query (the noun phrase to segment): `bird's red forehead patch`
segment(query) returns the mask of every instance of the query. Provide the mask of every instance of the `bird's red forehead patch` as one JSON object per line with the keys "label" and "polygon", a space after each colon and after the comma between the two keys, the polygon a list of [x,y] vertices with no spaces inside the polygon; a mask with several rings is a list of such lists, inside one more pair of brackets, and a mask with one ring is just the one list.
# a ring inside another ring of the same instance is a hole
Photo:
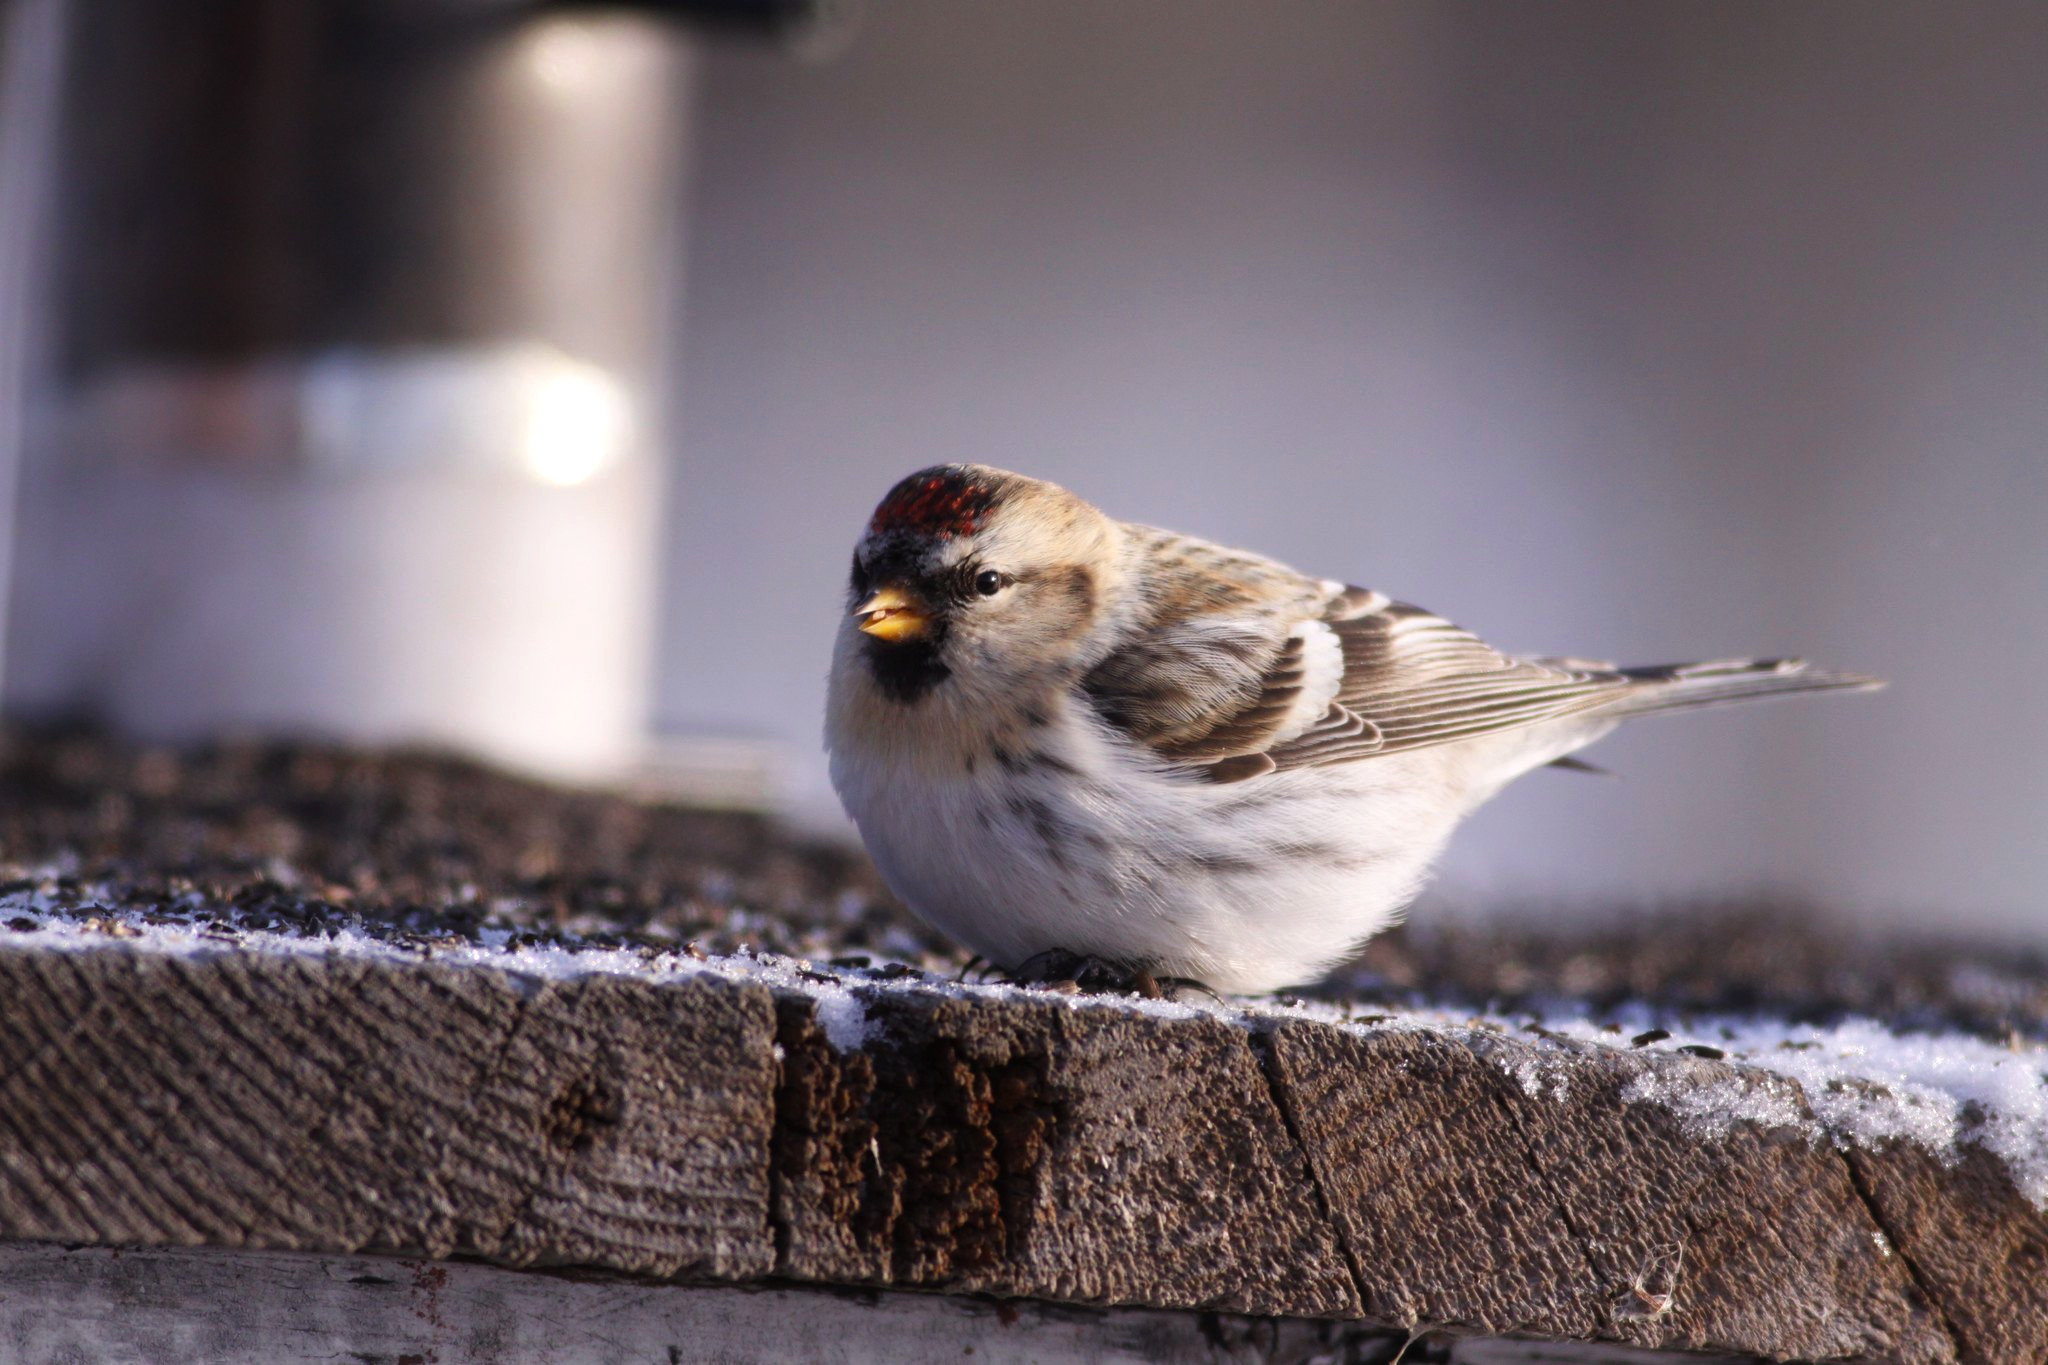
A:
{"label": "bird's red forehead patch", "polygon": [[869,530],[878,534],[904,532],[943,539],[972,535],[981,529],[995,501],[995,490],[961,471],[943,467],[912,474],[893,488],[876,509]]}

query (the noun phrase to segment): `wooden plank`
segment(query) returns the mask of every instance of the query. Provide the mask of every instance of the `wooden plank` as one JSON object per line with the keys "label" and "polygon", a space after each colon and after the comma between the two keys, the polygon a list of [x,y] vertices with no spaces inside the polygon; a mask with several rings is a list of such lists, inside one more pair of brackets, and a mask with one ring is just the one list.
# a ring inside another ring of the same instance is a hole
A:
{"label": "wooden plank", "polygon": [[968,1000],[930,992],[871,994],[866,1000],[873,1045],[853,1054],[832,1049],[804,997],[784,997],[778,1037],[785,1056],[777,1216],[788,1237],[782,1272],[805,1279],[950,1288],[1098,1303],[1134,1303],[1316,1316],[1357,1316],[1361,1310],[1351,1277],[1243,1030],[1211,1017],[1162,1021],[1127,1011],[1075,1007],[1060,996]]}
{"label": "wooden plank", "polygon": [[1575,1055],[1492,1034],[1462,1038],[1417,1031],[1359,1033],[1285,1022],[1266,1036],[1283,1094],[1358,1270],[1365,1308],[1389,1321],[1465,1323],[1482,1329],[1782,1356],[1936,1362],[1956,1359],[1953,1343],[1901,1260],[1889,1254],[1839,1155],[1798,1135],[1741,1123],[1714,1138],[1689,1134],[1669,1108],[1624,1100],[1627,1085],[1652,1065],[1698,1084],[1764,1082],[1717,1061],[1587,1049]]}
{"label": "wooden plank", "polygon": [[[366,1365],[533,1365],[543,1362],[815,1362],[819,1365],[1065,1364],[1198,1365],[1331,1361],[1384,1365],[1402,1352],[1433,1365],[1644,1365],[1670,1357],[1621,1348],[1436,1337],[1410,1345],[1407,1334],[1345,1324],[1133,1309],[1100,1310],[927,1294],[665,1285],[518,1272],[472,1263],[282,1253],[162,1249],[118,1250],[0,1243],[0,1358],[23,1365],[157,1365],[176,1360],[205,1360],[211,1365],[276,1365],[343,1360]],[[1695,1365],[1745,1365],[1734,1357],[1686,1357]]]}
{"label": "wooden plank", "polygon": [[0,1234],[74,1242],[238,1246],[345,1251],[379,1248],[487,1256],[510,1264],[579,1263],[650,1274],[764,1275],[772,1269],[766,1155],[772,1122],[772,1009],[767,991],[706,980],[661,989],[599,976],[555,983],[465,967],[251,954],[183,957],[110,950],[77,953],[0,951]]}
{"label": "wooden plank", "polygon": [[0,944],[0,1237],[83,1244],[392,1252],[702,1280],[933,1289],[1088,1304],[1375,1320],[1403,1327],[1828,1359],[2037,1361],[2042,1220],[1995,1167],[1874,1152],[1848,1159],[1805,1129],[1736,1122],[1710,1134],[1631,1093],[1646,1075],[1667,1093],[1776,1086],[1795,1120],[1808,1113],[1792,1082],[1715,1060],[1449,1029],[1348,1029],[1305,1019],[1138,1010],[1044,993],[953,991],[907,982],[806,987],[799,973],[535,976],[464,961],[239,948],[173,955],[114,938],[60,949]]}
{"label": "wooden plank", "polygon": [[1858,1184],[1903,1261],[1941,1309],[1965,1359],[2007,1362],[2048,1362],[2048,1214],[2021,1196],[2003,1163],[1980,1147],[1965,1144],[1952,1162],[1911,1143],[1895,1142],[1847,1153]]}

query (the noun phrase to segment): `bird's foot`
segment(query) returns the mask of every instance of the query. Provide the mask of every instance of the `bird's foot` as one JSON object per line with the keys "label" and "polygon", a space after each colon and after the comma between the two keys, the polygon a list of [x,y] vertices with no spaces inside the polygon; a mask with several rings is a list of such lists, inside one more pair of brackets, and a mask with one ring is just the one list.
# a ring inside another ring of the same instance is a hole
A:
{"label": "bird's foot", "polygon": [[1111,994],[1136,995],[1145,999],[1177,999],[1182,990],[1191,989],[1214,995],[1203,983],[1186,978],[1156,976],[1150,968],[1055,948],[1041,952],[1022,962],[1011,974],[1013,984],[1070,992],[1082,991]]}
{"label": "bird's foot", "polygon": [[1157,995],[1157,985],[1145,969],[1105,958],[1055,948],[1043,951],[1025,960],[1010,975],[1014,984],[1058,990],[1145,995],[1148,983],[1152,988],[1151,999]]}

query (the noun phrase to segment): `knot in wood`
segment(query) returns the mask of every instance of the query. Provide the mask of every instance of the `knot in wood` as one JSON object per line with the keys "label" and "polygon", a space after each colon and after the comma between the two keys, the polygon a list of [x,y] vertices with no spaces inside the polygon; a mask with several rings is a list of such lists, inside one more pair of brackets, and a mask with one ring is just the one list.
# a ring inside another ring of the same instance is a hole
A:
{"label": "knot in wood", "polygon": [[617,1126],[620,1118],[621,1103],[617,1092],[602,1076],[584,1075],[570,1080],[549,1103],[543,1125],[550,1141],[560,1147],[577,1152],[587,1151],[602,1133]]}

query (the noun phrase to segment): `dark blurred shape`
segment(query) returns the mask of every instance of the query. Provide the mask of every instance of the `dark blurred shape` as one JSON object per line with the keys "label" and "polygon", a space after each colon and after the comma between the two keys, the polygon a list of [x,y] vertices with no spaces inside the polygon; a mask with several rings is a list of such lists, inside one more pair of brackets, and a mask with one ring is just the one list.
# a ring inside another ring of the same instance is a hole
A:
{"label": "dark blurred shape", "polygon": [[756,814],[698,810],[534,783],[446,753],[253,740],[174,747],[127,744],[87,730],[0,731],[0,890],[44,885],[59,900],[159,906],[196,892],[191,908],[218,923],[251,929],[323,919],[342,906],[377,934],[474,935],[486,918],[546,937],[564,931],[606,942],[698,943],[728,953],[742,945],[817,957],[889,943],[914,948],[923,932],[890,897],[858,851],[790,836]]}
{"label": "dark blurred shape", "polygon": [[[637,365],[663,321],[651,253],[666,231],[682,107],[663,36],[624,17],[540,19],[522,5],[234,0],[188,7],[133,0],[87,0],[75,7],[62,305],[64,370],[76,380],[129,361],[229,361],[338,346],[384,346],[536,338],[601,365]],[[612,164],[586,160],[593,148],[568,125],[603,116],[613,110]],[[574,214],[526,213],[524,203],[552,188],[575,193]],[[647,58],[621,60],[604,48],[650,48]]]}
{"label": "dark blurred shape", "polygon": [[839,29],[857,21],[859,7],[850,0],[544,0],[539,9],[555,13],[593,12],[628,10],[678,20],[706,31],[784,40],[800,39],[824,29]]}

